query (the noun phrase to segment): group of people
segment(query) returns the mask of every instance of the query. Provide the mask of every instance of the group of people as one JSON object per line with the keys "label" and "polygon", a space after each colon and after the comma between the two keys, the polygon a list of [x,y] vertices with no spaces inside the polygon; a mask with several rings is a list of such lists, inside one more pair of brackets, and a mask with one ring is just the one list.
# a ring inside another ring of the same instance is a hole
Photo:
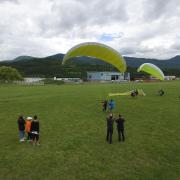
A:
{"label": "group of people", "polygon": [[31,117],[23,118],[23,116],[19,116],[17,123],[18,123],[19,136],[19,140],[20,142],[24,142],[26,139],[29,143],[30,142],[34,145],[39,145],[39,121],[36,115],[35,114],[34,118]]}
{"label": "group of people", "polygon": [[117,125],[118,136],[118,140],[121,141],[125,141],[124,128],[124,124],[125,120],[120,113],[119,115],[116,119],[113,115],[113,113],[110,113],[106,120],[107,120],[107,130],[106,141],[110,143],[111,145],[112,143],[112,139],[113,131],[114,127],[113,126],[115,121]]}
{"label": "group of people", "polygon": [[115,107],[115,102],[112,98],[109,102],[106,100],[102,101],[103,108],[103,112],[106,112],[107,111],[107,107],[108,107],[110,112],[112,112],[112,111]]}
{"label": "group of people", "polygon": [[123,118],[121,114],[118,115],[118,117],[114,117],[113,112],[114,107],[115,109],[115,102],[112,98],[110,101],[106,100],[102,101],[102,107],[103,112],[107,112],[107,110],[109,110],[108,112],[109,114],[107,118],[106,117],[107,123],[107,130],[106,141],[110,143],[111,145],[112,143],[112,138],[114,126],[114,121],[117,124],[118,138],[119,141],[125,141],[124,128],[124,123],[125,121],[124,116]]}

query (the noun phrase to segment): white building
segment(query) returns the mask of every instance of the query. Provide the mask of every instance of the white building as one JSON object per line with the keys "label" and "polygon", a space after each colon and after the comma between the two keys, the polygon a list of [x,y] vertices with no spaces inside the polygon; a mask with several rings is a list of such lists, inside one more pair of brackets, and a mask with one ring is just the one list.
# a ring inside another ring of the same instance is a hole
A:
{"label": "white building", "polygon": [[90,81],[123,81],[125,80],[130,81],[130,73],[125,73],[115,72],[111,72],[103,71],[105,72],[100,72],[90,71],[92,72],[87,72],[87,80]]}
{"label": "white building", "polygon": [[175,80],[176,78],[176,76],[164,76],[164,79],[167,80]]}

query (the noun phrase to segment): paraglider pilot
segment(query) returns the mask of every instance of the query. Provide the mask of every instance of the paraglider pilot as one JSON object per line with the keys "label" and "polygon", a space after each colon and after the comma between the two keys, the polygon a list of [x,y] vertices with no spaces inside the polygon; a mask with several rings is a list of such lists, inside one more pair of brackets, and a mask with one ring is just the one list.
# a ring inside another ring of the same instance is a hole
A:
{"label": "paraglider pilot", "polygon": [[160,89],[158,92],[160,96],[163,96],[165,92],[164,93],[163,89]]}
{"label": "paraglider pilot", "polygon": [[103,112],[106,112],[107,108],[108,101],[107,100],[104,100],[103,102],[102,100]]}
{"label": "paraglider pilot", "polygon": [[133,90],[131,93],[131,97],[135,97],[136,95],[135,91]]}
{"label": "paraglider pilot", "polygon": [[112,111],[115,107],[115,101],[111,99],[109,103],[109,109],[111,113]]}
{"label": "paraglider pilot", "polygon": [[112,144],[112,140],[113,128],[114,120],[113,115],[114,114],[110,113],[106,120],[107,120],[107,132],[106,141],[110,143],[108,144]]}

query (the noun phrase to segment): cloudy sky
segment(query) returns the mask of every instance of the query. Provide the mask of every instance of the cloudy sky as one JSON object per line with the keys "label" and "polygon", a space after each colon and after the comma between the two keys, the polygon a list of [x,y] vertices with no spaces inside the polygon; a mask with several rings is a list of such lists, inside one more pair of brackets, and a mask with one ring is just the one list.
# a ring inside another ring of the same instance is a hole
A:
{"label": "cloudy sky", "polygon": [[66,53],[68,49],[77,44],[84,42],[100,42],[112,47],[119,51],[122,55],[136,57],[143,57],[165,59],[180,54],[180,4],[179,0],[0,0],[0,60],[10,60],[22,55],[28,55],[32,56],[43,57],[59,53]]}

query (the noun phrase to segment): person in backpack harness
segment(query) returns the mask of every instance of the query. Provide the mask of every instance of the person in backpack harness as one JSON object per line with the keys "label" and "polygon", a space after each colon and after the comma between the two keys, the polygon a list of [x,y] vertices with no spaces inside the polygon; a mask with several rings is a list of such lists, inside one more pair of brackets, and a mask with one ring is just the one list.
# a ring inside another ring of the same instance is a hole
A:
{"label": "person in backpack harness", "polygon": [[109,143],[109,144],[113,144],[112,143],[113,127],[114,121],[113,115],[111,112],[107,118],[106,117],[107,123],[107,130],[106,141],[110,142]]}

